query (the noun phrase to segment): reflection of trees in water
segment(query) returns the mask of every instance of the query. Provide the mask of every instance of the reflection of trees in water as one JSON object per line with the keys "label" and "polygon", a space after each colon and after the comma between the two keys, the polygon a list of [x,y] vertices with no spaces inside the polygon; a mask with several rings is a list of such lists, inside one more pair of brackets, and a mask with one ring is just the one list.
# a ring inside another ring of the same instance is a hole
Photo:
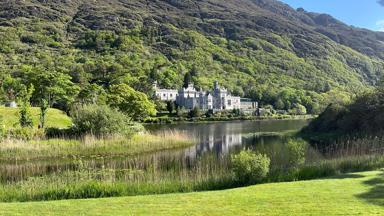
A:
{"label": "reflection of trees in water", "polygon": [[[245,136],[242,134],[249,134],[264,131],[280,131],[289,130],[302,127],[305,123],[296,121],[284,121],[280,122],[276,121],[266,122],[231,122],[207,124],[192,124],[176,125],[174,129],[189,133],[200,140],[198,145],[185,149],[164,151],[146,155],[123,157],[101,157],[74,159],[64,159],[60,158],[47,161],[8,162],[7,164],[2,163],[0,170],[0,182],[16,182],[27,178],[33,176],[37,177],[52,174],[76,171],[80,169],[84,169],[88,172],[95,172],[101,170],[110,170],[118,172],[122,171],[127,172],[137,170],[142,170],[153,176],[160,175],[159,173],[173,173],[169,176],[186,175],[195,175],[192,173],[204,173],[227,172],[230,161],[230,154],[238,151],[244,148],[249,148],[257,151],[264,152],[275,158],[280,154],[284,153],[282,146],[284,138],[280,136],[250,135]],[[165,130],[169,130],[171,126],[166,126]],[[82,168],[78,165],[80,160]]]}

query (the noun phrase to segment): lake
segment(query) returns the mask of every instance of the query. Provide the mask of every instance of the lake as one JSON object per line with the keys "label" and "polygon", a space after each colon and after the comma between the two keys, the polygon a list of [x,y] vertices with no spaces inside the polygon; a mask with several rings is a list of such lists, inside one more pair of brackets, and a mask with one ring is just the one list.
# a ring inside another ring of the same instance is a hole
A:
{"label": "lake", "polygon": [[247,121],[225,122],[203,123],[189,123],[169,125],[148,125],[146,129],[154,133],[158,132],[179,131],[187,134],[195,139],[197,144],[195,146],[179,151],[184,152],[186,157],[195,159],[206,153],[213,153],[217,155],[229,154],[233,151],[251,146],[281,143],[285,134],[298,131],[308,124],[309,120],[267,120],[263,121]]}
{"label": "lake", "polygon": [[[114,179],[126,181],[145,180],[152,181],[167,178],[182,178],[193,175],[214,175],[225,174],[228,170],[230,155],[238,152],[242,149],[250,149],[270,155],[273,164],[280,166],[286,162],[284,146],[286,135],[298,131],[308,124],[309,120],[264,120],[262,121],[247,121],[200,123],[189,123],[166,125],[146,125],[147,130],[153,133],[161,133],[173,131],[180,131],[195,140],[196,145],[183,149],[171,150],[133,157],[101,157],[97,156],[90,158],[60,158],[47,160],[22,162],[18,161],[3,162],[0,168],[0,182],[5,183],[13,183],[32,178],[43,178],[47,176],[71,176],[79,171],[88,173],[88,179],[100,178],[95,173],[103,172],[112,175]],[[309,158],[315,160],[320,156],[315,152],[308,151]]]}

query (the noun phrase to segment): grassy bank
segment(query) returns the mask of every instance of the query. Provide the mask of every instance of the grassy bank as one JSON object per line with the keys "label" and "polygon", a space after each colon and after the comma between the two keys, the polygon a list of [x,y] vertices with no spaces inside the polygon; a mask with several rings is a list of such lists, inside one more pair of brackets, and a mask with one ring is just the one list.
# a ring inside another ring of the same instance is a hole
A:
{"label": "grassy bank", "polygon": [[110,157],[117,156],[129,156],[153,152],[170,149],[181,148],[195,144],[194,139],[184,134],[177,132],[170,131],[162,134],[151,134],[147,133],[143,134],[137,134],[130,138],[115,136],[117,137],[100,138],[96,138],[92,136],[87,136],[81,139],[58,139],[36,140],[29,141],[10,139],[6,139],[1,142],[0,149],[0,161],[15,160],[29,160],[54,158],[73,157],[106,156]]}
{"label": "grassy bank", "polygon": [[[221,164],[214,164],[209,157],[199,164],[192,165],[192,169],[189,164],[180,164],[179,160],[163,162],[154,158],[150,158],[147,164],[137,161],[132,161],[132,165],[127,168],[121,169],[117,168],[118,164],[113,164],[112,168],[101,166],[102,167],[89,168],[91,164],[78,158],[78,163],[73,165],[75,169],[62,172],[56,172],[43,176],[29,177],[10,184],[0,184],[0,202],[55,200],[129,196],[187,192],[217,190],[239,187],[248,185],[248,183],[239,181],[233,175],[229,161],[222,161]],[[327,160],[323,160],[318,162],[295,167],[284,167],[274,166],[266,178],[262,179],[257,183],[286,182],[324,178],[350,172],[374,170],[384,167],[384,156],[380,155],[372,155],[370,156],[358,156]]]}
{"label": "grassy bank", "polygon": [[[47,119],[46,126],[47,127],[66,128],[71,126],[72,122],[70,118],[62,111],[55,109],[52,108],[48,110],[46,118]],[[17,126],[19,123],[19,110],[18,108],[14,108],[0,107],[0,115],[3,119],[3,123],[6,128],[11,128]],[[31,109],[31,113],[34,125],[38,125],[40,112],[40,108],[34,107],[32,108]]]}
{"label": "grassy bank", "polygon": [[101,199],[54,201],[48,202],[14,203],[0,203],[0,214],[5,215],[119,215],[232,215],[236,214],[247,215],[380,215],[384,210],[384,197],[383,188],[384,176],[382,172],[376,171],[335,176],[328,179],[287,183],[266,184],[243,188],[221,191],[181,194],[158,195]]}

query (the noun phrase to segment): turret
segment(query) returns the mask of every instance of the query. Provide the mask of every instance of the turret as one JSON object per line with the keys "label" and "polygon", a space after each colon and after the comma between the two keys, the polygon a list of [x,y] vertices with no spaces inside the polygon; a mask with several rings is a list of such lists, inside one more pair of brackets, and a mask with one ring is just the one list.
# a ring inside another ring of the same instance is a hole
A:
{"label": "turret", "polygon": [[215,90],[219,89],[219,85],[218,81],[214,81],[214,88]]}

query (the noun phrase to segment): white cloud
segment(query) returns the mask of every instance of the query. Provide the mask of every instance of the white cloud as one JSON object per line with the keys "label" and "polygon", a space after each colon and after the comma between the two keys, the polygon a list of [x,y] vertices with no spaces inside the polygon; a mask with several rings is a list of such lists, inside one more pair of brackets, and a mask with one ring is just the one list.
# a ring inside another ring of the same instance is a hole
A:
{"label": "white cloud", "polygon": [[376,22],[376,26],[378,27],[379,31],[383,31],[384,33],[384,20],[380,20]]}

